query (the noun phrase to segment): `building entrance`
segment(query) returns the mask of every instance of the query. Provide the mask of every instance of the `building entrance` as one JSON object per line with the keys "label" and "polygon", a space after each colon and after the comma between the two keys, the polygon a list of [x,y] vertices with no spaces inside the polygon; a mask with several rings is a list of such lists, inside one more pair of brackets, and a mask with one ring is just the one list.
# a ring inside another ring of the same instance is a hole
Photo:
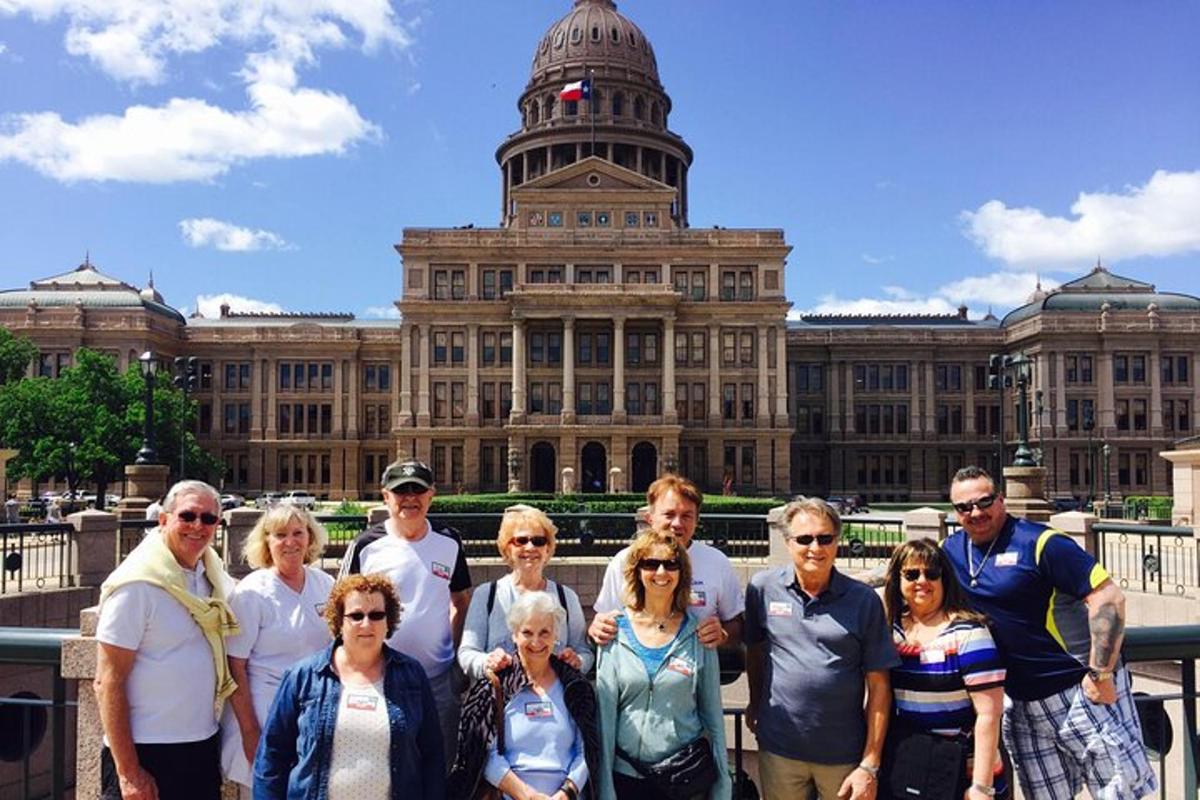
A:
{"label": "building entrance", "polygon": [[583,446],[580,491],[587,493],[601,493],[605,491],[607,471],[606,452],[604,446],[597,442],[590,442]]}
{"label": "building entrance", "polygon": [[630,491],[637,493],[644,493],[657,476],[657,452],[655,446],[648,442],[640,442],[632,449],[632,463]]}
{"label": "building entrance", "polygon": [[549,442],[540,442],[533,445],[530,452],[530,491],[553,493],[557,490],[555,489],[556,459],[554,448]]}

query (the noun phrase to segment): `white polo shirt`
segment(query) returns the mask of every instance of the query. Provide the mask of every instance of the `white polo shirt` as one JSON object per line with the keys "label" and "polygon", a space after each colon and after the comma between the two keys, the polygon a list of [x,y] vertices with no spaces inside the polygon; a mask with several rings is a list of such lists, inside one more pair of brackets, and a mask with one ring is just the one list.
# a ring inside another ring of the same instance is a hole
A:
{"label": "white polo shirt", "polygon": [[[744,592],[728,558],[719,550],[694,538],[688,549],[692,572],[691,605],[693,613],[701,619],[715,615],[723,621],[729,621],[745,611]],[[598,614],[624,609],[626,605],[624,571],[630,548],[626,546],[611,560],[606,569],[601,589],[593,607]]]}
{"label": "white polo shirt", "polygon": [[[148,744],[196,742],[206,740],[217,732],[218,721],[214,713],[215,673],[212,651],[200,628],[184,606],[163,589],[141,581],[119,587],[101,604],[96,639],[100,642],[136,651],[133,666],[125,684],[132,738],[135,743]],[[212,591],[201,561],[194,570],[185,570],[189,592],[199,597],[209,597]]]}

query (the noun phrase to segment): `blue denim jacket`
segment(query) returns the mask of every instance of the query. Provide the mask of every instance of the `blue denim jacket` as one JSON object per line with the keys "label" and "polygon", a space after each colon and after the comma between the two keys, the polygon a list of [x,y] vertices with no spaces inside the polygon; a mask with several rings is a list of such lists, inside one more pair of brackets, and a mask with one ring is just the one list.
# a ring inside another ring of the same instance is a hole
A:
{"label": "blue denim jacket", "polygon": [[[331,665],[335,644],[289,669],[284,675],[261,735],[254,766],[254,800],[325,800],[342,683]],[[445,759],[437,711],[430,685],[422,667],[415,660],[384,646],[385,667],[384,690],[391,729],[390,754],[391,799],[399,800],[445,800]]]}

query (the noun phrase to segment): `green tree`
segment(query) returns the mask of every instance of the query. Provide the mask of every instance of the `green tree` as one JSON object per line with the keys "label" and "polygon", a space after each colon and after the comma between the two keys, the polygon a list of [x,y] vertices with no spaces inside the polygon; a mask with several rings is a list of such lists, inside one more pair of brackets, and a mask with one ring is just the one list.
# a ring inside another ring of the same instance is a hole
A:
{"label": "green tree", "polygon": [[19,380],[26,374],[29,364],[38,357],[38,349],[28,338],[15,336],[6,328],[0,327],[0,385]]}

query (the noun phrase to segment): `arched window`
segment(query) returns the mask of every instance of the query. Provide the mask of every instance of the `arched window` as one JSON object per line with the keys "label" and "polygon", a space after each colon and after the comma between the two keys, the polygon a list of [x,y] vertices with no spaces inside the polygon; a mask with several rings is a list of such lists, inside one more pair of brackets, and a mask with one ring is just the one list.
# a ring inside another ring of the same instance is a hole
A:
{"label": "arched window", "polygon": [[570,38],[572,44],[579,44],[582,40],[583,35],[581,30],[578,26],[574,26],[571,31]]}
{"label": "arched window", "polygon": [[620,40],[620,32],[618,26],[613,26],[610,31],[611,40],[615,44],[619,44]]}
{"label": "arched window", "polygon": [[612,110],[611,112],[613,117],[621,117],[624,113],[624,93],[617,91],[619,92],[614,92],[612,99]]}
{"label": "arched window", "polygon": [[644,120],[645,115],[644,100],[640,95],[634,98],[633,113],[634,118],[638,120]]}
{"label": "arched window", "polygon": [[593,25],[591,29],[591,42],[597,42],[601,41],[601,34],[600,29],[598,25]]}
{"label": "arched window", "polygon": [[563,105],[563,117],[573,117],[578,115],[578,101],[572,100],[566,100]]}
{"label": "arched window", "polygon": [[538,100],[534,99],[529,103],[529,125],[536,125],[540,120],[540,104]]}
{"label": "arched window", "polygon": [[549,121],[553,119],[555,110],[555,99],[553,95],[549,95],[546,99],[544,107],[545,109],[544,120]]}
{"label": "arched window", "polygon": [[661,126],[662,122],[661,108],[659,102],[653,102],[651,108],[651,123],[656,126]]}

